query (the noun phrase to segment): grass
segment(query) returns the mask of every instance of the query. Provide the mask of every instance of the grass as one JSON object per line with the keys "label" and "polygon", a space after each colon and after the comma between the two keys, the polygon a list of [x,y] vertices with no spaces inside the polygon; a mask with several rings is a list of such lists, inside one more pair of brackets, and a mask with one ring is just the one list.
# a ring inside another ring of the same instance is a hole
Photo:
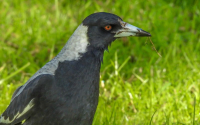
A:
{"label": "grass", "polygon": [[150,1],[142,0],[138,1],[134,0],[125,1],[121,0],[115,1],[108,0],[104,1],[80,1],[54,0],[44,1],[36,0],[32,1],[28,0],[1,0],[0,5],[0,113],[2,113],[8,105],[12,95],[16,88],[25,83],[34,73],[59,52],[73,32],[85,17],[92,13],[101,11],[110,12],[118,15],[127,22],[148,31],[152,34],[151,38],[158,51],[162,56],[161,59],[156,52],[152,50],[150,42],[145,42],[148,38],[139,38],[133,37],[116,40],[109,49],[109,53],[105,52],[104,60],[101,71],[100,91],[100,95],[98,107],[93,124],[96,125],[129,125],[148,124],[184,125],[191,124],[196,125],[200,124],[200,50],[200,8],[198,0],[185,1],[177,0],[176,1],[170,0],[154,0]]}

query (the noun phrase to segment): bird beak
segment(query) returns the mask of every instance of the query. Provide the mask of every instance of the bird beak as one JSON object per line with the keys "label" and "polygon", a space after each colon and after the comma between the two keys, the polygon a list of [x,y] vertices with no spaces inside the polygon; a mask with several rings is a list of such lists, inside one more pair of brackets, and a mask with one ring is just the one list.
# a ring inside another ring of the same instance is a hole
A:
{"label": "bird beak", "polygon": [[136,36],[142,37],[143,36],[149,36],[150,38],[151,34],[139,28],[127,23],[120,20],[119,21],[121,25],[123,27],[114,33],[116,33],[114,37],[120,38],[121,37]]}

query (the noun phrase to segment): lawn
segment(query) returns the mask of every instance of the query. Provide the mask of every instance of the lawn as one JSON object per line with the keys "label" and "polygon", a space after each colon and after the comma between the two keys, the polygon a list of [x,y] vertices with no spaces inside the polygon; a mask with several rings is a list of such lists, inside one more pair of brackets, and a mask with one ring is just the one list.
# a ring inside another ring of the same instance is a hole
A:
{"label": "lawn", "polygon": [[101,70],[100,93],[99,102],[93,125],[144,125],[148,124],[159,125],[189,125],[191,124],[196,125],[200,124],[200,24],[200,2],[197,0],[186,1],[178,0],[153,0],[149,1],[145,0],[115,0],[94,1],[90,0],[86,1],[80,0],[75,1],[63,0],[50,0],[46,1],[36,0],[0,0],[0,114],[6,109],[16,88],[23,84],[39,69],[59,52],[82,20],[90,14],[103,11],[113,13],[121,17],[124,21],[141,28],[151,33],[151,38],[157,50],[163,56],[161,57],[152,49],[152,45],[147,38],[139,38],[133,37],[120,39],[116,40],[105,54]]}

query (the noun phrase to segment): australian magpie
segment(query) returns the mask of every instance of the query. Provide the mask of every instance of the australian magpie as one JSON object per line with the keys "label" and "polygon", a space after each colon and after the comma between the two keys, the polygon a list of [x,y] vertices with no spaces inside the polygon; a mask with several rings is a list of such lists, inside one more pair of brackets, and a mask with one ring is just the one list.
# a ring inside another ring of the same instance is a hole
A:
{"label": "australian magpie", "polygon": [[23,85],[18,88],[13,95],[10,104],[0,117],[0,125],[71,125],[91,125],[98,104],[99,90],[99,80],[101,63],[103,59],[104,50],[106,50],[111,43],[117,38],[131,36],[151,36],[151,34],[143,30],[125,22],[118,16],[110,13],[101,12],[88,15],[74,32],[58,55],[40,69]]}

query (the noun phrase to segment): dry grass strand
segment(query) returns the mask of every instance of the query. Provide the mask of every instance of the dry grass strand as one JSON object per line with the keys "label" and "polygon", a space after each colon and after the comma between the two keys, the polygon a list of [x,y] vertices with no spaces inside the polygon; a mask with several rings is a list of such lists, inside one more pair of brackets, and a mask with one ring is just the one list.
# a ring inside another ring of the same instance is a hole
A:
{"label": "dry grass strand", "polygon": [[149,36],[148,38],[149,40],[152,45],[152,49],[156,51],[157,54],[161,57],[162,57],[160,53],[158,52],[153,43],[151,39],[150,38]]}

